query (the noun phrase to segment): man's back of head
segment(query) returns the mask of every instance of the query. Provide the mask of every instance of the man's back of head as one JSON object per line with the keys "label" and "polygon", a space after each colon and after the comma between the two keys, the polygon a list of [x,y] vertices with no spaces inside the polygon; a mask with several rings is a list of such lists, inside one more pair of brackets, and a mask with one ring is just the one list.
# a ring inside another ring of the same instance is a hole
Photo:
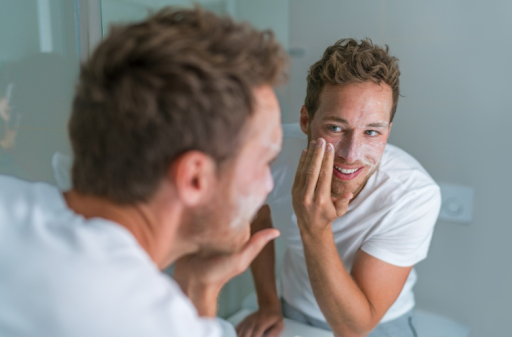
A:
{"label": "man's back of head", "polygon": [[236,23],[227,17],[222,18],[200,9],[174,11],[166,9],[137,24],[115,27],[82,68],[81,74],[69,127],[69,132],[74,152],[73,175],[73,186],[78,192],[104,197],[123,205],[146,201],[154,194],[170,163],[178,156],[186,151],[197,150],[209,155],[219,164],[235,155],[240,144],[243,126],[255,110],[253,88],[265,85],[273,86],[283,81],[286,56],[271,32],[260,32],[245,24]]}

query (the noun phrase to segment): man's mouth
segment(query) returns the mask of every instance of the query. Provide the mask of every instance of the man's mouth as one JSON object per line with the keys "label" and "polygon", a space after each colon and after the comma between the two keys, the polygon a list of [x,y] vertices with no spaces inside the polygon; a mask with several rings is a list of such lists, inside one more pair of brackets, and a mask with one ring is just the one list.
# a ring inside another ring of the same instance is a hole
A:
{"label": "man's mouth", "polygon": [[363,171],[364,167],[352,168],[342,168],[338,166],[334,165],[334,169],[333,172],[334,176],[342,180],[351,180],[355,178]]}

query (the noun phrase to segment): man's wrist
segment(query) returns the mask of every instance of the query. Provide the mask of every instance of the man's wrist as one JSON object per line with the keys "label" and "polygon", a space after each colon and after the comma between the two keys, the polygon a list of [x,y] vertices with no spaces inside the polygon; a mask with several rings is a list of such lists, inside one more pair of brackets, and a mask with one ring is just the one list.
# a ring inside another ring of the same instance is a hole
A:
{"label": "man's wrist", "polygon": [[259,299],[258,300],[258,305],[260,310],[269,311],[281,311],[281,305],[280,300],[277,295],[271,298]]}
{"label": "man's wrist", "polygon": [[195,287],[189,287],[185,292],[188,297],[192,301],[198,312],[199,316],[210,317],[215,317],[217,312],[217,302],[219,294],[221,289],[217,287],[211,286],[197,286]]}
{"label": "man's wrist", "polygon": [[313,242],[317,240],[321,242],[326,239],[333,238],[332,229],[332,224],[330,224],[321,228],[315,228],[315,226],[310,226],[306,224],[299,225],[299,230],[303,243],[305,240]]}

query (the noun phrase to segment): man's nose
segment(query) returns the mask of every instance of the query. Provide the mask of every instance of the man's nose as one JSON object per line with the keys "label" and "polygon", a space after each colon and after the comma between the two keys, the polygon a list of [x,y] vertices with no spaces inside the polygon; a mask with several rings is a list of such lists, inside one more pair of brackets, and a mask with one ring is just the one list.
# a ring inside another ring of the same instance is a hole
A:
{"label": "man's nose", "polygon": [[354,134],[348,134],[339,142],[338,153],[339,156],[343,157],[348,164],[353,163],[360,159],[360,145],[358,140]]}

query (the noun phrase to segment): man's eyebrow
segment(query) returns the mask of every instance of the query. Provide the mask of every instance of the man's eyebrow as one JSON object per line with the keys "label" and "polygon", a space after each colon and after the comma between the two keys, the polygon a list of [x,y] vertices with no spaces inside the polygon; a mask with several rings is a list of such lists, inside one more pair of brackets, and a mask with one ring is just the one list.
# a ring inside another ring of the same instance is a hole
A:
{"label": "man's eyebrow", "polygon": [[321,118],[325,121],[329,121],[338,122],[344,124],[348,124],[348,122],[344,119],[340,117],[332,116],[328,116]]}
{"label": "man's eyebrow", "polygon": [[385,122],[377,122],[375,123],[371,123],[367,125],[367,127],[376,128],[384,128],[388,127],[389,123]]}
{"label": "man's eyebrow", "polygon": [[[327,116],[322,118],[325,121],[331,121],[340,123],[345,124],[349,124],[346,120],[340,117],[334,116]],[[389,124],[390,123],[384,122],[374,122],[376,123],[371,123],[366,126],[366,127],[375,128],[387,128]]]}

